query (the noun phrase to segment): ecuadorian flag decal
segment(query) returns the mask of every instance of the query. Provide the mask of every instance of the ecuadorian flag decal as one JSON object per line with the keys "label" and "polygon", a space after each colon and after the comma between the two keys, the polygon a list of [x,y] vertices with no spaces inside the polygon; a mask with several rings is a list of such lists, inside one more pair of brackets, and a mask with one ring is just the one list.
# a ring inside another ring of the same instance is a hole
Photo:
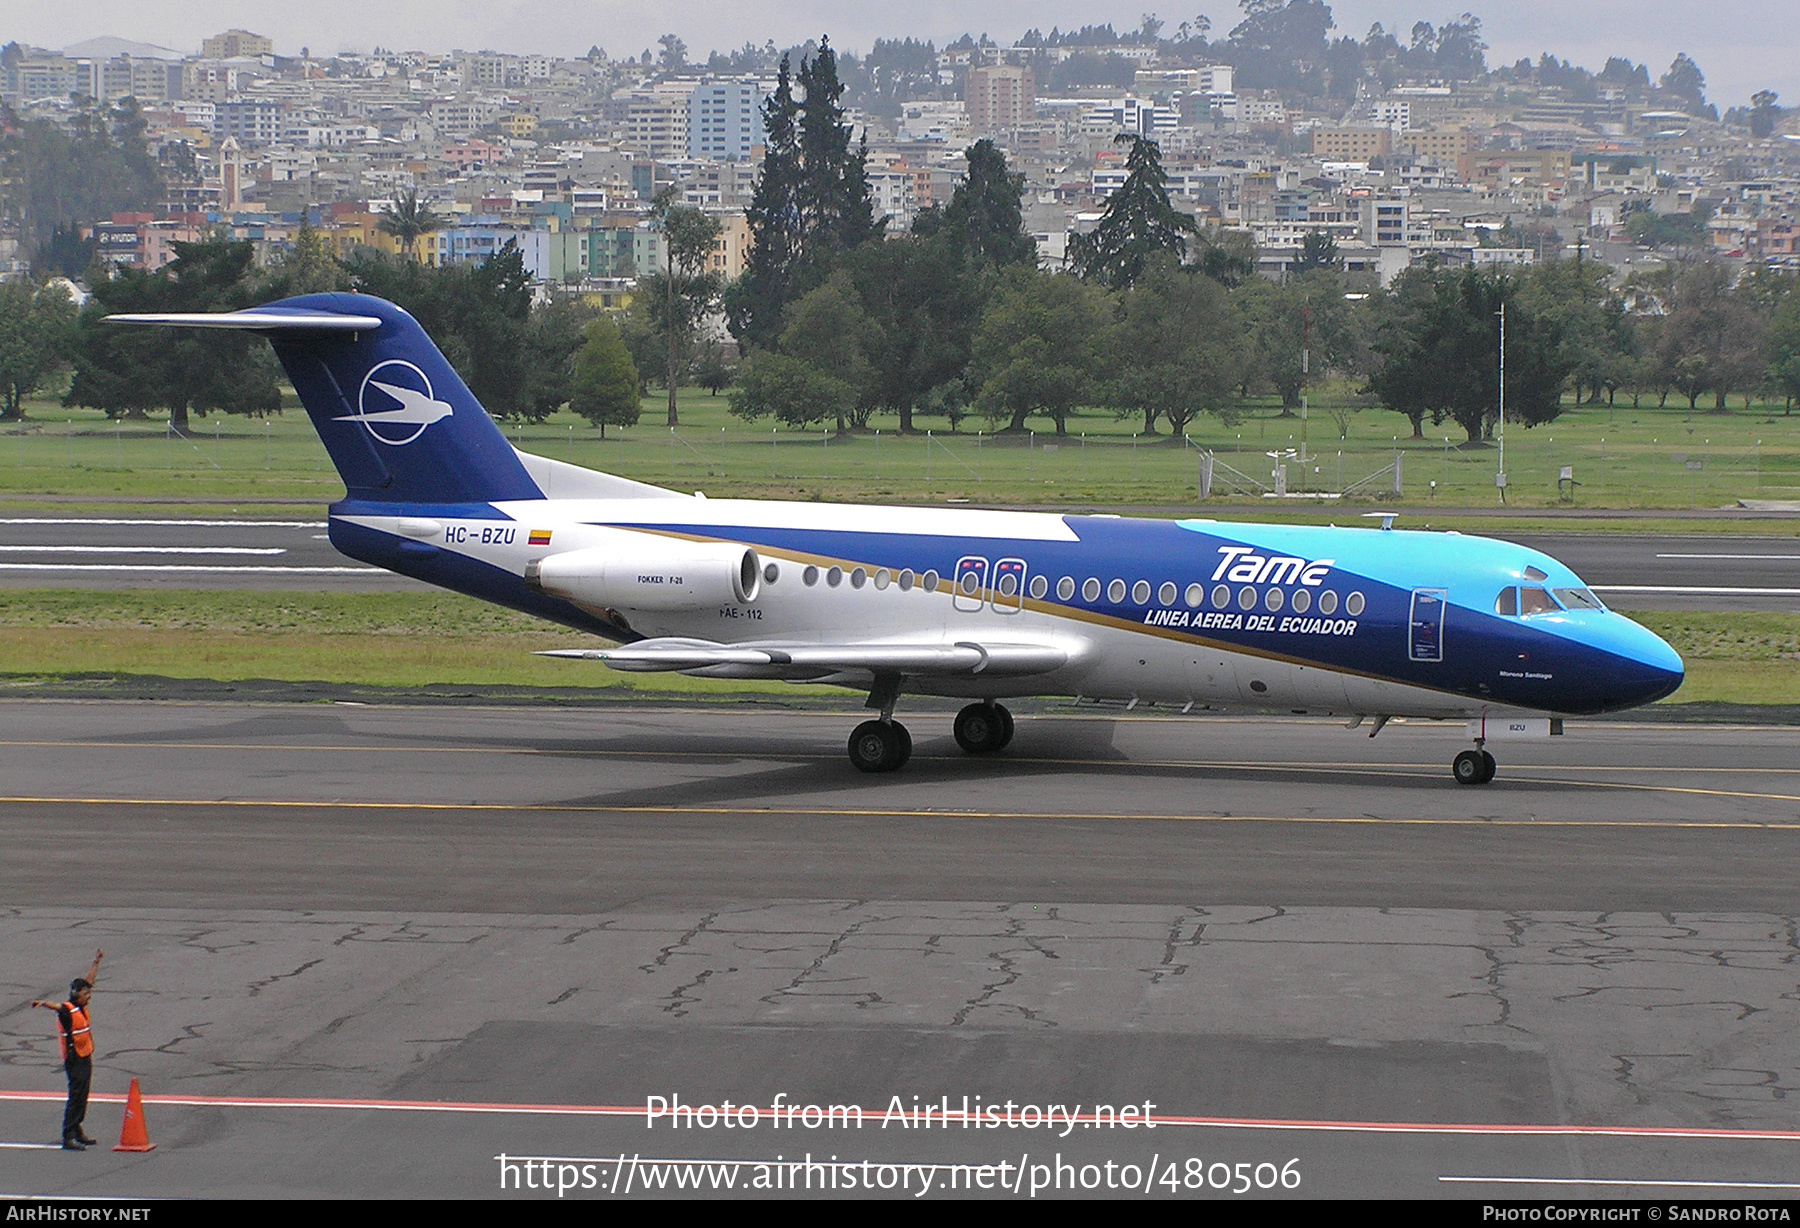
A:
{"label": "ecuadorian flag decal", "polygon": [[527,544],[532,547],[548,546],[551,542],[552,530],[539,530],[535,529],[530,531]]}

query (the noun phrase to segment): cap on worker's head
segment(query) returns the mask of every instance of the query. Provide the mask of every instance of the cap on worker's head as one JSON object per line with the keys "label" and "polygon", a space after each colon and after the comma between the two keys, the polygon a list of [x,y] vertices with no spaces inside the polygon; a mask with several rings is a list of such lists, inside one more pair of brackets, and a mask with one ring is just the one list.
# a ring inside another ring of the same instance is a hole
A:
{"label": "cap on worker's head", "polygon": [[90,982],[83,978],[75,978],[70,985],[70,992],[72,996],[78,994],[84,990],[88,990],[92,987]]}

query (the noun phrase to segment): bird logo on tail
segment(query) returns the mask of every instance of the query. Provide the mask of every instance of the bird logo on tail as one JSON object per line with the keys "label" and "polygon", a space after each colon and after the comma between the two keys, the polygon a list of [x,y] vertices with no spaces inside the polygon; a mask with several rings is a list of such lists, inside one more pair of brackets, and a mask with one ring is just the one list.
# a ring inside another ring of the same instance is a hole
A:
{"label": "bird logo on tail", "polygon": [[431,383],[419,367],[403,360],[390,359],[372,368],[364,378],[358,393],[358,413],[339,416],[333,420],[361,423],[377,441],[392,446],[399,446],[413,442],[433,423],[453,414],[453,407],[447,402],[435,399]]}

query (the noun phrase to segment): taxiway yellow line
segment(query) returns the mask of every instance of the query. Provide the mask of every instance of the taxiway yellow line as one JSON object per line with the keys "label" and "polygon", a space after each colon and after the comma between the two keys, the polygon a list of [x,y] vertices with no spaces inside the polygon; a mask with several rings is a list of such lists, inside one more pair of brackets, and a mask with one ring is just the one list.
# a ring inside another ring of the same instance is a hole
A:
{"label": "taxiway yellow line", "polygon": [[1317,825],[1468,827],[1705,829],[1710,830],[1800,830],[1800,822],[1669,820],[1429,818],[1387,818],[1363,816],[1208,815],[1131,813],[945,810],[898,808],[680,806],[614,806],[589,804],[365,801],[343,800],[0,796],[0,805],[58,805],[100,807],[158,807],[184,809],[250,809],[454,813],[592,814],[686,816],[1016,820],[1127,821]]}

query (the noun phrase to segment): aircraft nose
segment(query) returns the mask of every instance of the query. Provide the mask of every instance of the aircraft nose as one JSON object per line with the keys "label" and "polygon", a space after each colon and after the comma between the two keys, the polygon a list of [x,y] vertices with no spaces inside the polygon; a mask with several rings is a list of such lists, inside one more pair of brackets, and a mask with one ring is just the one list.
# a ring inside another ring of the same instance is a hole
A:
{"label": "aircraft nose", "polygon": [[1685,667],[1681,658],[1670,645],[1654,633],[1621,615],[1616,615],[1623,626],[1618,629],[1613,652],[1618,662],[1617,675],[1621,693],[1619,698],[1624,705],[1635,706],[1655,702],[1675,692],[1685,680]]}

